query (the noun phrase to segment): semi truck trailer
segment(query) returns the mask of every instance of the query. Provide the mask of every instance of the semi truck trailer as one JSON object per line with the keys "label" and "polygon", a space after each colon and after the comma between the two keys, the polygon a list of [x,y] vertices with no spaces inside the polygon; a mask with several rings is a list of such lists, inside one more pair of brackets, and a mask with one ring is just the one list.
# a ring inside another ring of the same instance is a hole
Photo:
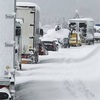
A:
{"label": "semi truck trailer", "polygon": [[40,10],[39,6],[34,3],[28,2],[17,2],[16,5],[17,5],[16,8],[17,11],[16,12],[17,14],[16,15],[17,19],[19,19],[23,21],[22,28],[22,54],[21,52],[22,58],[22,63],[38,63],[38,60],[39,56],[38,58],[39,52],[38,53],[39,49],[39,42],[40,32],[44,32],[42,31],[40,31],[39,23],[40,21]]}
{"label": "semi truck trailer", "polygon": [[0,0],[0,100],[14,100],[15,98],[15,88],[14,90],[15,84],[15,69],[14,71],[15,67],[15,20],[16,16],[15,11],[16,0]]}

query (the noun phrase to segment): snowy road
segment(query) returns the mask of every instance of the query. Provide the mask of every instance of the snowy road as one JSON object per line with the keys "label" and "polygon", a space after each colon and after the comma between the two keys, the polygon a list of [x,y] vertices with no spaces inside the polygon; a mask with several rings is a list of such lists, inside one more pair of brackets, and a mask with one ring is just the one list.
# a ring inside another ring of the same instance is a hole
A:
{"label": "snowy road", "polygon": [[100,63],[99,61],[100,57],[98,56],[100,53],[100,45],[98,44],[94,44],[96,45],[87,46],[83,45],[82,47],[73,47],[66,49],[59,49],[59,51],[57,52],[49,52],[49,55],[45,56],[40,56],[40,62],[39,64],[29,65],[31,64],[25,65],[23,65],[23,71],[20,71],[16,72],[16,100],[100,100],[100,95],[99,97],[100,89],[100,75],[99,70],[100,72]]}

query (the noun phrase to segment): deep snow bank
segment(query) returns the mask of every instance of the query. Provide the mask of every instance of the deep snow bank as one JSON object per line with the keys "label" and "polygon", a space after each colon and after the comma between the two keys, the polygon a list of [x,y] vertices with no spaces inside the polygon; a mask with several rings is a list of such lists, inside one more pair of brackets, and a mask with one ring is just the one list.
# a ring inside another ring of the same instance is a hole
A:
{"label": "deep snow bank", "polygon": [[54,30],[56,29],[50,29],[52,30],[48,30],[47,34],[46,34],[40,39],[43,41],[51,41],[55,39],[60,39],[67,38],[69,33],[69,30],[67,29],[61,29],[57,31]]}

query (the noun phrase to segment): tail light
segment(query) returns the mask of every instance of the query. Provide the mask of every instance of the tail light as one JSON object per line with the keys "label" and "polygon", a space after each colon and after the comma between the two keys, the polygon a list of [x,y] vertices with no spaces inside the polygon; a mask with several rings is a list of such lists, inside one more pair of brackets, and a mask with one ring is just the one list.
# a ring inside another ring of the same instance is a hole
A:
{"label": "tail light", "polygon": [[3,88],[9,88],[9,86],[1,85],[0,84],[0,89]]}

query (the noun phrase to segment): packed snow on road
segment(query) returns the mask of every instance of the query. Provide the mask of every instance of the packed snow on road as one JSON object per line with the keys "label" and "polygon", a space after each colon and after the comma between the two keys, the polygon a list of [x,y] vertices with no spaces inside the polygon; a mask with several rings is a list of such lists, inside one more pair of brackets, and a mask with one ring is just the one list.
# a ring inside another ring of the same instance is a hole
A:
{"label": "packed snow on road", "polygon": [[100,90],[100,60],[100,45],[98,42],[96,45],[96,43],[93,45],[83,45],[80,47],[61,48],[57,51],[53,52],[54,51],[49,51],[49,55],[44,56],[40,56],[39,63],[37,64],[23,64],[22,66],[23,70],[21,71],[17,71],[16,74],[16,100],[100,100],[100,94],[99,96]]}

